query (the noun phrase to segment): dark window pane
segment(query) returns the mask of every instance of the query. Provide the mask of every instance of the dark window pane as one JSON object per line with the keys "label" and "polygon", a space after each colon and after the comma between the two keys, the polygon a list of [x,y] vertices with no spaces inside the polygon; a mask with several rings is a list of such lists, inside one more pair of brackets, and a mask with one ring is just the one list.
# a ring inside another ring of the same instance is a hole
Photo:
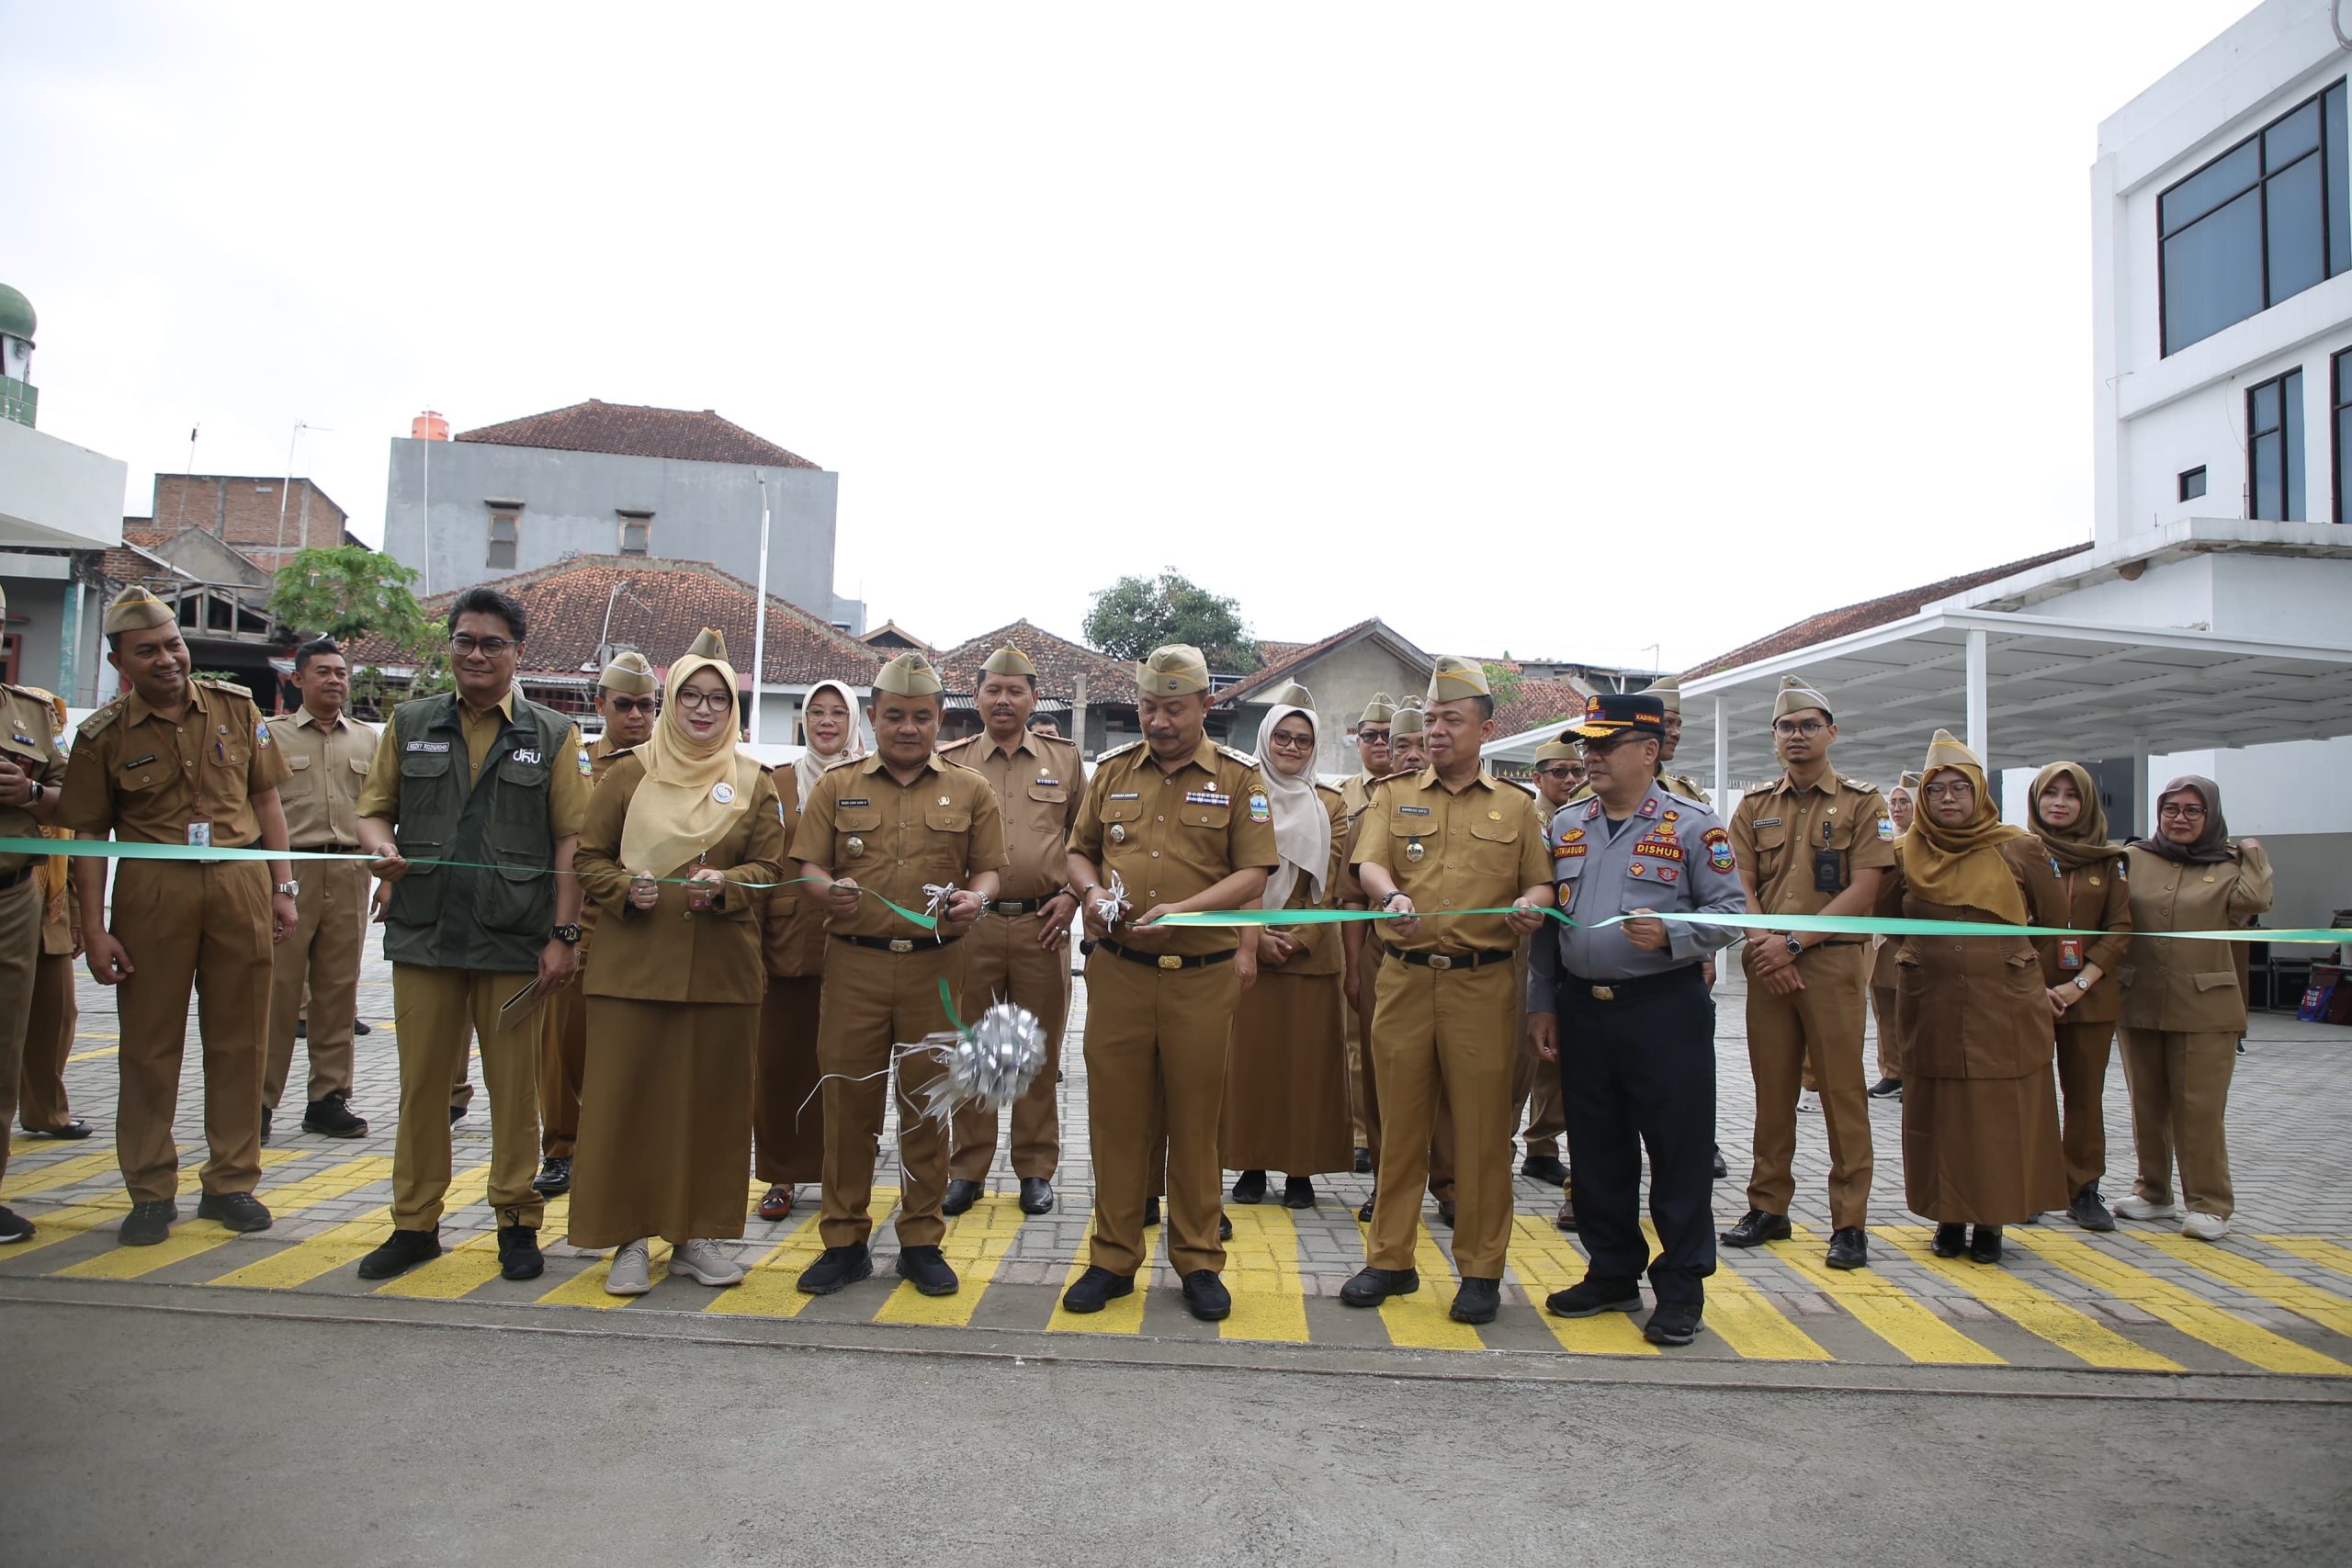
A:
{"label": "dark window pane", "polygon": [[2335,484],[2334,492],[2335,520],[2340,524],[2346,520],[2346,504],[2348,492],[2352,492],[2352,407],[2336,411],[2335,418]]}
{"label": "dark window pane", "polygon": [[2247,143],[2213,163],[2165,194],[2160,200],[2160,231],[2168,236],[2252,186],[2260,175],[2258,140]]}
{"label": "dark window pane", "polygon": [[2165,352],[2174,352],[2260,311],[2263,306],[2259,197],[2252,191],[2164,243]]}
{"label": "dark window pane", "polygon": [[2249,428],[2252,433],[2262,434],[2275,431],[2278,428],[2280,401],[2278,383],[2275,380],[2258,385],[2249,391]]}
{"label": "dark window pane", "polygon": [[2326,276],[2323,235],[2321,160],[2309,157],[2267,181],[2267,204],[2268,231],[2269,301],[2274,304],[2324,281]]}
{"label": "dark window pane", "polygon": [[2312,101],[2264,132],[2265,170],[2275,173],[2319,145],[2319,104]]}
{"label": "dark window pane", "polygon": [[2347,155],[2345,84],[2339,83],[2326,93],[2323,102],[2325,136],[2326,199],[2328,206],[2329,260],[2328,274],[2332,276],[2352,266],[2352,199],[2347,199],[2347,181],[2352,181],[2352,155]]}
{"label": "dark window pane", "polygon": [[2262,520],[2280,520],[2281,504],[2280,500],[2281,468],[2278,436],[2275,434],[2257,436],[2251,445],[2252,494],[2252,517]]}
{"label": "dark window pane", "polygon": [[2284,470],[2282,501],[2279,517],[2288,521],[2304,521],[2306,514],[2304,504],[2304,443],[2301,374],[2298,370],[2280,378],[2281,395],[2284,404],[2283,457]]}
{"label": "dark window pane", "polygon": [[2199,498],[2207,494],[2208,479],[2206,468],[2202,466],[2181,473],[2178,477],[2178,499],[2183,502]]}
{"label": "dark window pane", "polygon": [[2331,378],[2332,403],[2339,407],[2352,400],[2352,350],[2336,352],[2331,358]]}

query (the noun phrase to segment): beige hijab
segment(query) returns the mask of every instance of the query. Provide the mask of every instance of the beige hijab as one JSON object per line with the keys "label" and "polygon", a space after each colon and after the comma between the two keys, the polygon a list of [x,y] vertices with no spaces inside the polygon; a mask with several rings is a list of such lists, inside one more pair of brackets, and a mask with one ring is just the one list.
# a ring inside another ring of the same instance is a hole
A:
{"label": "beige hijab", "polygon": [[[1905,877],[1912,892],[1928,902],[1982,909],[2013,924],[2028,924],[2028,909],[2009,866],[1996,852],[2000,844],[2030,835],[2002,821],[1981,765],[1973,751],[1945,731],[1939,729],[1928,750],[1911,829],[1901,838],[1899,852]],[[1935,819],[1926,798],[1926,784],[1946,770],[1960,772],[1974,785],[1976,810],[1968,824],[1949,829]]]}
{"label": "beige hijab", "polygon": [[[2123,847],[2109,841],[2104,809],[2087,770],[2082,764],[2063,761],[2045,766],[2035,777],[2029,795],[2032,829],[2052,858],[2066,870],[2081,870],[2119,857]],[[2050,826],[2041,817],[2041,797],[2061,774],[2070,779],[2084,805],[2072,827],[2062,831]]]}
{"label": "beige hijab", "polygon": [[731,710],[707,739],[696,739],[685,727],[679,694],[686,680],[701,670],[714,670],[741,702],[735,671],[724,660],[691,653],[682,656],[668,671],[662,710],[649,740],[633,753],[642,761],[645,777],[629,801],[621,838],[620,859],[625,869],[667,877],[718,841],[749,809],[758,770],[756,761],[737,751],[738,717]]}
{"label": "beige hijab", "polygon": [[802,705],[803,715],[818,694],[830,690],[848,709],[848,725],[842,750],[831,757],[821,757],[807,745],[794,763],[798,787],[797,800],[807,802],[823,773],[860,760],[865,754],[859,705],[847,687],[838,681],[827,680],[814,683]]}
{"label": "beige hijab", "polygon": [[1306,708],[1278,704],[1270,709],[1262,721],[1259,737],[1260,757],[1272,817],[1278,863],[1270,876],[1260,905],[1264,909],[1284,908],[1300,879],[1306,880],[1308,905],[1318,906],[1323,902],[1331,842],[1329,816],[1315,787],[1312,760],[1298,775],[1283,775],[1271,761],[1272,736],[1282,720],[1295,714],[1303,717],[1320,739],[1317,715]]}

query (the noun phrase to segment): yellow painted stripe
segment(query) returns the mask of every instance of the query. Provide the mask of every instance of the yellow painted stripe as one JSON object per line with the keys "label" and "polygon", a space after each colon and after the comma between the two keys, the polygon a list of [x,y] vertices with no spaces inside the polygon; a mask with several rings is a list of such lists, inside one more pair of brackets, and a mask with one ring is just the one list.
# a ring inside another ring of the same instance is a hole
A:
{"label": "yellow painted stripe", "polygon": [[1232,1314],[1217,1325],[1220,1338],[1295,1343],[1308,1342],[1304,1285],[1299,1267],[1296,1228],[1290,1211],[1278,1205],[1235,1205],[1230,1211],[1236,1233],[1226,1247],[1227,1262],[1223,1278],[1232,1296]]}
{"label": "yellow painted stripe", "polygon": [[14,1201],[70,1186],[96,1176],[119,1170],[119,1157],[111,1147],[104,1151],[79,1155],[45,1164],[12,1167],[4,1196]]}
{"label": "yellow painted stripe", "polygon": [[[1829,1361],[1832,1356],[1730,1266],[1734,1249],[1721,1249],[1717,1272],[1707,1280],[1703,1322],[1742,1357],[1754,1359]],[[1645,1218],[1640,1223],[1654,1252],[1660,1247],[1653,1224]]]}
{"label": "yellow painted stripe", "polygon": [[[389,1204],[294,1244],[208,1282],[216,1286],[281,1290],[296,1288],[320,1277],[350,1267],[385,1240],[392,1221]],[[485,1194],[490,1168],[486,1161],[457,1175],[445,1194],[444,1203],[453,1210],[479,1201]]]}
{"label": "yellow painted stripe", "polygon": [[[36,1224],[37,1233],[29,1241],[14,1244],[0,1251],[0,1261],[17,1258],[103,1225],[118,1222],[127,1214],[130,1205],[128,1194],[118,1192],[102,1198],[45,1213],[24,1216]],[[201,1195],[201,1161],[184,1165],[179,1172],[177,1196],[183,1199]],[[262,1150],[259,1163],[265,1171],[285,1162],[310,1157],[311,1150]]]}
{"label": "yellow painted stripe", "polygon": [[[1419,1288],[1414,1294],[1388,1299],[1377,1309],[1393,1344],[1405,1348],[1464,1351],[1481,1350],[1485,1347],[1474,1325],[1454,1322],[1447,1314],[1457,1280],[1452,1268],[1425,1222],[1418,1224],[1414,1265],[1419,1277]],[[1369,1223],[1358,1222],[1359,1234],[1364,1235],[1369,1257]]]}
{"label": "yellow painted stripe", "polygon": [[1928,1363],[2003,1365],[2006,1359],[1942,1320],[1921,1303],[1873,1271],[1830,1269],[1822,1258],[1826,1240],[1803,1226],[1793,1226],[1790,1244],[1772,1247],[1770,1257],[1795,1269],[1861,1324],[1910,1360]]}
{"label": "yellow painted stripe", "polygon": [[[138,1279],[231,1243],[237,1235],[211,1220],[197,1220],[175,1228],[164,1243],[150,1247],[118,1247],[56,1271],[59,1277],[119,1279]],[[389,1156],[372,1156],[354,1159],[260,1194],[276,1219],[292,1215],[315,1203],[327,1201],[390,1177],[392,1162]]]}
{"label": "yellow painted stripe", "polygon": [[[787,1231],[764,1257],[750,1266],[742,1284],[712,1293],[715,1298],[701,1309],[712,1314],[795,1318],[816,1298],[797,1290],[797,1278],[825,1250],[820,1229],[820,1203],[797,1204]],[[873,1191],[870,1212],[875,1214],[877,1230],[897,1204],[899,1190],[880,1187]]]}
{"label": "yellow painted stripe", "polygon": [[1566,1319],[1553,1315],[1542,1304],[1544,1296],[1579,1282],[1588,1271],[1586,1256],[1568,1245],[1550,1220],[1532,1215],[1516,1214],[1510,1247],[1510,1267],[1529,1293],[1534,1309],[1545,1326],[1565,1349],[1580,1354],[1657,1355],[1660,1350],[1643,1337],[1640,1327],[1641,1314],[1610,1311],[1584,1319]]}
{"label": "yellow painted stripe", "polygon": [[2352,1367],[2250,1322],[2083,1241],[2049,1227],[2037,1226],[2029,1240],[2013,1228],[2005,1234],[2049,1262],[2103,1292],[2147,1311],[2196,1339],[2245,1362],[2274,1371],[2352,1376]]}
{"label": "yellow painted stripe", "polygon": [[2233,1286],[2299,1314],[2339,1335],[2352,1337],[2352,1301],[2233,1251],[2176,1233],[2154,1233],[2136,1228],[2126,1233],[2133,1242],[2154,1247]]}
{"label": "yellow painted stripe", "polygon": [[941,1245],[944,1258],[959,1275],[960,1288],[953,1296],[927,1297],[915,1291],[911,1283],[900,1280],[876,1315],[876,1321],[883,1323],[967,1326],[1010,1249],[1018,1238],[1023,1217],[1012,1194],[986,1194],[967,1213],[950,1221]]}
{"label": "yellow painted stripe", "polygon": [[2288,1253],[2322,1265],[2348,1277],[2352,1277],[2352,1248],[2317,1238],[2274,1235],[2263,1235],[2256,1239]]}
{"label": "yellow painted stripe", "polygon": [[74,1039],[108,1040],[119,1040],[119,1032],[101,1032],[77,1031]]}
{"label": "yellow painted stripe", "polygon": [[1140,1332],[1156,1256],[1151,1231],[1146,1231],[1146,1249],[1136,1278],[1136,1288],[1129,1295],[1108,1302],[1102,1311],[1090,1314],[1072,1314],[1061,1305],[1060,1296],[1081,1277],[1089,1264],[1093,1224],[1091,1215],[1085,1234],[1080,1239],[1047,1324],[1048,1331],[1133,1335]]}
{"label": "yellow painted stripe", "polygon": [[1990,1307],[2018,1326],[2095,1367],[2125,1370],[2183,1371],[2179,1363],[2138,1345],[2007,1269],[1939,1258],[1916,1231],[1888,1226],[1872,1228],[1881,1243],[1895,1247],[1922,1267]]}
{"label": "yellow painted stripe", "polygon": [[[373,1288],[376,1294],[410,1299],[457,1300],[500,1275],[497,1249],[497,1228],[494,1224],[473,1234],[436,1258]],[[541,1230],[542,1236],[560,1235],[568,1212],[568,1193],[547,1202]],[[445,1196],[445,1211],[457,1207]]]}
{"label": "yellow painted stripe", "polygon": [[68,1063],[74,1063],[107,1056],[119,1054],[119,1045],[110,1045],[71,1054],[67,1058]]}

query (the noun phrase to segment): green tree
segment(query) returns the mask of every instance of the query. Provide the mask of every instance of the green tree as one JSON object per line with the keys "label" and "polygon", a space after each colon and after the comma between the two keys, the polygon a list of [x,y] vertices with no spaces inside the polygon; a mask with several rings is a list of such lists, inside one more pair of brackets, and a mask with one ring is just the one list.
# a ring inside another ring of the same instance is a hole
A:
{"label": "green tree", "polygon": [[1485,660],[1482,667],[1487,678],[1491,695],[1498,707],[1515,702],[1520,693],[1521,676],[1508,665]]}
{"label": "green tree", "polygon": [[1156,579],[1125,575],[1108,588],[1097,592],[1082,628],[1089,642],[1114,658],[1138,660],[1164,643],[1185,643],[1200,648],[1214,671],[1241,675],[1258,670],[1263,660],[1233,598],[1214,594],[1169,568]]}
{"label": "green tree", "polygon": [[[447,688],[450,683],[443,627],[418,602],[412,590],[418,574],[389,556],[356,544],[331,548],[308,548],[296,553],[277,571],[268,609],[277,623],[300,641],[324,634],[352,648],[354,703],[379,708],[387,692],[382,663],[406,664],[415,671],[403,694],[421,695]],[[378,659],[366,661],[356,656],[359,648],[370,645]]]}

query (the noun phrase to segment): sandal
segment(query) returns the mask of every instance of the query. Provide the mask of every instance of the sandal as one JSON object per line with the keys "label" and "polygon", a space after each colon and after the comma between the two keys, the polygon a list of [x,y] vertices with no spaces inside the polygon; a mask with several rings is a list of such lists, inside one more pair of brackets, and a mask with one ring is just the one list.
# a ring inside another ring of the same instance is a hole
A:
{"label": "sandal", "polygon": [[786,1183],[776,1183],[771,1185],[759,1201],[756,1211],[758,1217],[764,1221],[779,1221],[789,1216],[796,1203],[796,1191],[793,1185]]}

